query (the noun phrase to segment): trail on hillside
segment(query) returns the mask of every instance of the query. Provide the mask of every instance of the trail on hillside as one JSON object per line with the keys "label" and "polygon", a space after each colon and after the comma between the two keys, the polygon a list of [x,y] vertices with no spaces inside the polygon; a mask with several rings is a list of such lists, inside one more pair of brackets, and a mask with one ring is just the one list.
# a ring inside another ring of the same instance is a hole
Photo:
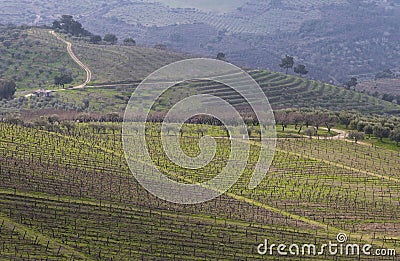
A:
{"label": "trail on hillside", "polygon": [[58,34],[54,31],[49,31],[49,33],[53,35],[58,39],[63,42],[67,45],[67,50],[70,56],[81,68],[85,70],[86,74],[87,74],[85,82],[82,84],[74,87],[71,89],[81,89],[85,87],[91,81],[92,77],[92,73],[88,66],[87,66],[82,62],[79,59],[75,54],[72,49],[72,43],[68,41],[63,38]]}
{"label": "trail on hillside", "polygon": [[[56,37],[59,40],[63,42],[67,45],[67,49],[68,53],[75,63],[77,63],[81,68],[85,70],[86,74],[86,78],[85,82],[77,86],[68,89],[82,89],[86,87],[88,83],[92,80],[92,72],[89,67],[82,62],[75,54],[72,49],[72,43],[66,40],[54,31],[49,31],[49,33]],[[60,89],[56,90],[50,90],[53,92],[57,92],[65,90],[66,89]],[[29,97],[33,95],[33,92],[29,94],[25,95],[25,97]]]}

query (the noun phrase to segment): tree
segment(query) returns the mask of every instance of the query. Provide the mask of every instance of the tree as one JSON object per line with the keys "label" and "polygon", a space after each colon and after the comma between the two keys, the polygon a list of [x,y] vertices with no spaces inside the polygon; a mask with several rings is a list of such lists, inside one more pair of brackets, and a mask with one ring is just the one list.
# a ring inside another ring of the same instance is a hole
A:
{"label": "tree", "polygon": [[70,34],[74,36],[91,36],[91,33],[86,30],[82,27],[82,24],[77,21],[75,21],[71,15],[62,15],[62,16],[59,21],[55,20],[52,25],[53,29],[56,29],[64,31],[66,33]]}
{"label": "tree", "polygon": [[352,130],[357,130],[358,122],[359,124],[359,119],[354,119],[350,121],[349,128]]}
{"label": "tree", "polygon": [[354,88],[358,85],[358,81],[357,78],[353,77],[345,84],[345,85],[347,89],[351,89],[353,86]]}
{"label": "tree", "polygon": [[371,136],[373,133],[373,127],[372,125],[368,125],[364,127],[364,131],[366,135],[367,134],[370,138],[370,134]]}
{"label": "tree", "polygon": [[365,133],[356,131],[352,131],[350,132],[348,137],[351,139],[355,141],[356,144],[359,140],[364,140],[365,136],[364,138],[364,134]]}
{"label": "tree", "polygon": [[72,131],[75,127],[75,124],[71,122],[67,121],[63,121],[61,124],[62,127],[67,130],[68,135],[72,134],[71,133],[71,129]]}
{"label": "tree", "polygon": [[3,119],[4,122],[10,124],[24,126],[26,123],[18,117],[8,116],[7,118]]}
{"label": "tree", "polygon": [[60,117],[56,114],[55,114],[48,116],[47,119],[50,124],[53,124],[60,123]]}
{"label": "tree", "polygon": [[54,80],[54,84],[57,86],[62,86],[64,88],[66,83],[67,84],[72,83],[73,79],[71,75],[67,74],[64,74],[60,76],[55,76]]}
{"label": "tree", "polygon": [[245,124],[244,126],[240,128],[240,134],[244,135],[243,136],[243,139],[245,139],[245,136],[246,134],[249,135],[249,137],[250,137],[248,129],[248,128]]}
{"label": "tree", "polygon": [[113,112],[111,113],[106,114],[106,116],[105,116],[108,122],[122,122],[123,120],[123,118],[118,114],[120,113]]}
{"label": "tree", "polygon": [[312,139],[312,137],[315,133],[315,130],[312,128],[308,128],[305,130],[305,134],[308,136],[309,136],[310,139]]}
{"label": "tree", "polygon": [[345,125],[346,129],[348,129],[350,124],[352,120],[353,118],[354,120],[354,115],[350,114],[351,113],[341,112],[339,115],[339,120],[340,124],[341,124]]}
{"label": "tree", "polygon": [[127,39],[124,39],[123,43],[125,44],[123,45],[130,46],[136,46],[136,41],[132,38],[126,38]]}
{"label": "tree", "polygon": [[373,131],[373,133],[375,137],[380,139],[380,142],[381,140],[382,142],[383,138],[388,138],[390,134],[390,129],[385,127],[380,126],[376,125],[378,126],[374,126]]}
{"label": "tree", "polygon": [[357,125],[356,129],[361,132],[364,131],[364,130],[366,126],[368,124],[362,121],[359,121],[357,124]]}
{"label": "tree", "polygon": [[298,65],[294,68],[294,72],[300,75],[300,77],[303,75],[305,75],[309,73],[308,69],[307,71],[305,65],[301,64]]}
{"label": "tree", "polygon": [[387,69],[381,72],[378,72],[375,76],[375,80],[379,79],[388,78],[394,78],[395,74],[389,69]]}
{"label": "tree", "polygon": [[104,41],[109,43],[112,44],[116,44],[118,40],[118,38],[113,34],[106,34],[103,39]]}
{"label": "tree", "polygon": [[331,129],[335,126],[338,121],[338,117],[336,115],[332,115],[326,114],[328,115],[323,115],[322,118],[327,129],[328,129],[328,133],[331,133]]}
{"label": "tree", "polygon": [[53,20],[52,27],[54,29],[60,29],[61,27],[61,23],[59,21],[55,20],[54,22]]}
{"label": "tree", "polygon": [[300,134],[303,128],[303,127],[305,120],[305,115],[303,113],[299,112],[292,112],[294,113],[290,113],[289,117],[289,121],[295,125],[295,130],[298,130],[298,134]]}
{"label": "tree", "polygon": [[400,142],[400,128],[396,128],[398,129],[393,129],[395,130],[391,131],[389,138],[393,141],[395,141],[398,146]]}
{"label": "tree", "polygon": [[102,40],[101,36],[99,35],[92,35],[90,38],[90,43],[97,44],[101,42]]}
{"label": "tree", "polygon": [[310,120],[313,125],[314,126],[316,131],[316,136],[318,133],[320,125],[325,123],[326,114],[321,113],[317,111],[316,113],[310,115]]}
{"label": "tree", "polygon": [[289,113],[285,111],[278,111],[275,116],[276,120],[276,122],[282,126],[282,131],[284,132],[286,127],[288,126],[289,122]]}
{"label": "tree", "polygon": [[163,50],[167,50],[167,46],[164,44],[157,44],[153,47],[156,49]]}
{"label": "tree", "polygon": [[286,69],[286,74],[288,74],[288,70],[292,68],[293,68],[294,64],[294,57],[287,55],[283,58],[282,59],[281,64],[279,66],[284,69]]}
{"label": "tree", "polygon": [[88,99],[84,99],[83,101],[84,105],[83,109],[85,109],[89,108],[90,104],[90,100]]}
{"label": "tree", "polygon": [[0,99],[9,99],[13,97],[16,91],[16,85],[14,81],[12,80],[4,79],[0,79]]}
{"label": "tree", "polygon": [[224,60],[222,61],[226,60],[226,55],[224,53],[220,52],[219,54],[218,52],[216,59],[220,60]]}

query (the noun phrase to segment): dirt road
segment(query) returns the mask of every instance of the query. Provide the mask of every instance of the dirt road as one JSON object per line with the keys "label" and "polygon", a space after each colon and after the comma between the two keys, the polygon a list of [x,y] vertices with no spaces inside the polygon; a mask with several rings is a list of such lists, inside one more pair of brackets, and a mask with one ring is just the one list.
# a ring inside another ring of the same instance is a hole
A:
{"label": "dirt road", "polygon": [[[54,31],[49,31],[49,33],[56,37],[59,40],[63,42],[67,45],[67,49],[68,53],[75,63],[77,63],[81,68],[85,70],[86,74],[86,78],[85,82],[77,86],[68,89],[81,89],[86,87],[88,83],[92,80],[92,73],[89,67],[79,60],[79,59],[75,54],[72,49],[72,43],[68,41],[63,38],[57,33]],[[60,89],[56,90],[52,90],[52,92],[57,92],[65,90],[66,89]],[[30,93],[26,95],[23,96],[28,97],[29,97],[33,95],[34,94]]]}
{"label": "dirt road", "polygon": [[77,56],[75,54],[72,49],[72,43],[68,41],[63,38],[58,34],[54,31],[49,31],[49,33],[51,33],[53,35],[58,39],[63,42],[67,45],[67,50],[72,59],[83,69],[85,70],[87,75],[86,78],[85,82],[82,84],[74,87],[71,89],[81,89],[85,87],[91,81],[92,77],[92,73],[90,69],[85,64],[81,62]]}

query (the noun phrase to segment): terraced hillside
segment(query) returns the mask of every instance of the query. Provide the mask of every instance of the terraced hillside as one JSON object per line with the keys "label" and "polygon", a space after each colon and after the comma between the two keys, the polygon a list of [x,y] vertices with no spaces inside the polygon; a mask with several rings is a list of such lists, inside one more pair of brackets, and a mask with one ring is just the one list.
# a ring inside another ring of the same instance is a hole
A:
{"label": "terraced hillside", "polygon": [[[334,111],[349,110],[353,110],[361,112],[365,114],[381,114],[385,113],[392,114],[398,114],[400,110],[400,106],[365,94],[326,84],[301,78],[263,71],[255,71],[250,73],[260,85],[267,96],[273,108],[274,109],[297,108],[325,109]],[[34,98],[29,99],[22,97],[16,100],[4,103],[8,108],[12,107],[22,109],[28,108],[32,109],[45,108],[50,109],[73,110],[84,110],[98,112],[120,112],[124,111],[127,103],[138,83],[132,83],[130,84],[112,84],[104,86],[95,86],[80,90],[69,90],[58,92],[53,98]],[[185,97],[197,93],[210,94],[218,96],[228,101],[235,106],[242,107],[245,103],[243,99],[235,92],[228,87],[217,83],[207,82],[191,82],[178,87],[179,92],[171,91],[165,93],[159,101],[155,108],[158,110],[164,110]],[[106,72],[100,72],[100,75],[106,75]],[[88,104],[85,108],[85,100]],[[126,79],[131,80],[128,75]]]}
{"label": "terraced hillside", "polygon": [[[354,110],[366,113],[389,113],[394,114],[400,112],[400,106],[379,99],[371,96],[353,91],[347,90],[343,88],[319,82],[293,76],[289,76],[279,73],[274,73],[266,71],[253,71],[249,74],[257,81],[269,100],[274,109],[295,108],[313,108],[318,109],[322,108],[334,111],[349,110]],[[246,104],[244,99],[229,87],[218,83],[206,82],[193,82],[184,87],[195,90],[200,93],[216,95],[228,101],[233,105],[239,107]]]}
{"label": "terraced hillside", "polygon": [[[227,194],[207,203],[190,206],[171,204],[156,198],[144,190],[131,175],[125,162],[121,145],[121,131],[109,124],[102,130],[86,124],[69,124],[53,125],[45,129],[30,128],[0,123],[0,257],[10,259],[109,260],[113,259],[148,260],[257,260],[262,258],[257,252],[257,245],[267,239],[273,242],[290,244],[315,243],[320,244],[336,240],[337,232],[346,232],[353,243],[372,243],[375,247],[400,248],[399,215],[399,185],[398,152],[377,148],[372,151],[362,146],[339,141],[289,140],[278,140],[278,149],[271,171],[260,187],[249,191],[246,186],[257,152],[257,141],[253,145],[249,164],[242,178]],[[217,139],[218,148],[217,157],[210,165],[197,171],[183,170],[170,163],[161,152],[157,139],[150,128],[148,135],[152,155],[163,171],[174,179],[181,180],[184,174],[184,180],[210,177],[224,164],[229,143],[227,139]],[[183,149],[195,154],[197,140],[193,132],[183,135]],[[338,257],[305,255],[303,260],[337,260]],[[362,260],[394,260],[392,256],[379,258],[365,256]],[[360,155],[356,162],[346,159],[355,154]],[[339,260],[358,260],[358,256],[348,256]],[[299,257],[286,257],[295,260]]]}
{"label": "terraced hillside", "polygon": [[369,81],[360,83],[358,87],[359,89],[364,90],[369,93],[373,93],[376,92],[380,94],[390,94],[400,96],[400,79],[396,78],[398,79],[381,79],[373,81]]}
{"label": "terraced hillside", "polygon": [[[25,90],[36,90],[40,87],[47,89],[60,89],[54,86],[54,76],[66,72],[71,72],[76,84],[82,83],[85,77],[85,72],[74,63],[67,53],[65,44],[52,35],[45,29],[15,29],[14,41],[9,49],[3,44],[0,50],[11,57],[4,60],[11,65],[5,67],[4,75],[17,80],[17,99],[10,101],[0,101],[0,107],[5,111],[20,111],[26,109],[51,109],[73,111],[93,111],[98,112],[123,111],[131,94],[139,82],[156,69],[175,61],[184,59],[190,56],[150,48],[102,45],[95,45],[63,36],[73,43],[72,48],[76,54],[93,72],[91,85],[107,85],[89,88],[82,90],[69,90],[58,92],[50,98],[27,98],[22,96],[26,94]],[[355,110],[365,113],[399,113],[400,106],[384,101],[374,97],[326,84],[297,77],[264,71],[252,71],[251,74],[260,85],[267,96],[274,109],[291,108],[322,108],[335,111],[346,110]],[[194,82],[184,86],[180,90],[183,94],[196,92],[214,94],[228,100],[234,105],[241,105],[244,101],[227,87],[216,84]],[[174,94],[166,99],[158,108],[162,110],[168,103],[174,102],[183,95]],[[8,30],[7,33],[11,38],[13,30]],[[31,46],[35,48],[28,50]]]}

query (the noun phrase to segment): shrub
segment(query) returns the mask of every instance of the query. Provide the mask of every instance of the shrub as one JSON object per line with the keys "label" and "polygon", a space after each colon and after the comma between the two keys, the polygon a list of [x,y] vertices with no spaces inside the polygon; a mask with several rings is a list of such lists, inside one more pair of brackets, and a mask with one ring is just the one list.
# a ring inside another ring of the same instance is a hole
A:
{"label": "shrub", "polygon": [[16,85],[14,81],[13,80],[1,79],[0,80],[0,99],[9,99],[13,97],[15,93],[16,89]]}
{"label": "shrub", "polygon": [[351,139],[355,141],[356,144],[359,140],[364,140],[365,137],[363,132],[353,131],[351,132],[350,132],[348,137]]}

